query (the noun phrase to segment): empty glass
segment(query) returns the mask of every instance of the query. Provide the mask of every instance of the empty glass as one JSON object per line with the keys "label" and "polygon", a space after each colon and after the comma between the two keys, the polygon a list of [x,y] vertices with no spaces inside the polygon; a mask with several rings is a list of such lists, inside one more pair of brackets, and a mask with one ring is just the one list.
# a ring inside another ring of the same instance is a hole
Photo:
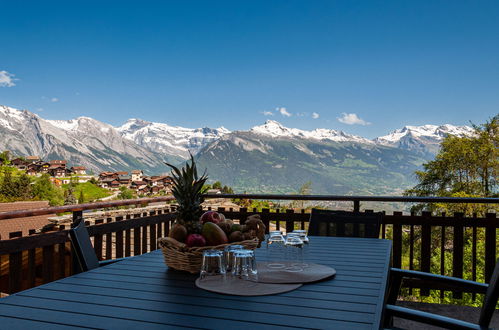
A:
{"label": "empty glass", "polygon": [[293,230],[292,234],[293,233],[297,233],[301,236],[300,237],[306,246],[307,245],[309,244],[309,239],[307,235],[307,231],[305,230]]}
{"label": "empty glass", "polygon": [[225,247],[223,255],[224,255],[224,260],[226,271],[227,272],[231,272],[232,268],[232,264],[234,255],[234,251],[241,250],[245,248],[241,245],[230,245]]}
{"label": "empty glass", "polygon": [[219,250],[207,250],[203,252],[202,266],[200,274],[200,280],[204,280],[209,276],[222,275],[222,279],[225,279],[226,270],[225,265],[223,261],[223,252]]}
{"label": "empty glass", "polygon": [[258,282],[257,270],[257,266],[254,252],[251,250],[244,250],[237,250],[233,252],[232,272],[231,273],[233,278],[238,279],[248,280]]}
{"label": "empty glass", "polygon": [[281,235],[275,235],[269,237],[267,241],[267,261],[268,259],[267,267],[274,269],[281,269],[285,267],[284,261],[286,257],[285,254],[285,238]]}
{"label": "empty glass", "polygon": [[304,243],[300,238],[298,234],[290,235],[293,233],[289,233],[286,238],[285,244],[286,248],[286,256],[287,264],[285,270],[293,272],[303,271],[304,267],[308,266],[303,263],[303,249]]}
{"label": "empty glass", "polygon": [[278,230],[271,230],[273,231],[269,231],[269,237],[275,236],[278,235],[282,236],[282,231]]}

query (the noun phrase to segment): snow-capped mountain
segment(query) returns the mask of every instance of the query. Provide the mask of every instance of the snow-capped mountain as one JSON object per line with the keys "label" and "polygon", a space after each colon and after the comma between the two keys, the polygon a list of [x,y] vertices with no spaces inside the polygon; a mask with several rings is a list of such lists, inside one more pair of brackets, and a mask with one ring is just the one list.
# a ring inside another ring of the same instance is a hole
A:
{"label": "snow-capped mountain", "polygon": [[46,120],[26,110],[18,110],[10,107],[0,106],[0,150],[10,150],[13,154],[25,156],[36,155],[46,160],[55,159],[66,159],[70,165],[80,165],[97,172],[107,170],[143,169],[147,171],[166,171],[162,158],[129,140],[122,138],[119,132],[112,126],[87,117],[81,117],[73,120],[63,121]]}
{"label": "snow-capped mountain", "polygon": [[[177,164],[188,157],[189,152],[198,156],[202,164],[209,166],[213,179],[221,180],[241,189],[260,187],[266,184],[290,188],[288,184],[291,177],[299,177],[319,180],[323,186],[319,191],[327,192],[330,186],[339,191],[351,193],[350,186],[362,187],[363,182],[369,183],[362,191],[372,193],[368,186],[376,187],[377,182],[386,187],[396,187],[400,180],[408,182],[414,170],[426,160],[432,159],[438,151],[440,142],[447,134],[460,135],[473,134],[473,128],[465,126],[441,125],[408,126],[372,140],[331,129],[315,129],[310,131],[286,127],[275,121],[270,120],[246,131],[231,132],[224,128],[186,128],[136,119],[131,119],[118,128],[88,117],[81,117],[71,120],[46,120],[26,110],[20,110],[0,105],[0,151],[7,150],[18,156],[37,155],[44,159],[66,159],[70,165],[81,165],[95,171],[142,169],[152,174],[159,174],[168,170],[163,161]],[[260,175],[263,181],[254,179]]]}
{"label": "snow-capped mountain", "polygon": [[441,141],[448,135],[464,136],[473,134],[473,128],[468,126],[455,126],[447,124],[439,126],[435,125],[411,126],[406,126],[401,129],[398,129],[385,136],[379,137],[373,140],[375,143],[388,146],[396,147],[412,151],[422,155],[433,156],[438,152]]}
{"label": "snow-capped mountain", "polygon": [[129,119],[127,122],[117,129],[123,137],[132,140],[136,143],[154,152],[176,156],[185,159],[189,157],[189,152],[195,154],[206,145],[217,139],[231,132],[223,127],[214,129],[209,127],[195,129],[172,126],[162,123],[150,122],[138,119]]}
{"label": "snow-capped mountain", "polygon": [[373,141],[357,136],[345,133],[346,132],[329,129],[316,129],[309,131],[285,127],[278,122],[273,120],[267,120],[263,125],[254,127],[250,129],[251,133],[273,137],[280,137],[322,140],[327,140],[339,142],[354,142],[359,143],[372,144]]}

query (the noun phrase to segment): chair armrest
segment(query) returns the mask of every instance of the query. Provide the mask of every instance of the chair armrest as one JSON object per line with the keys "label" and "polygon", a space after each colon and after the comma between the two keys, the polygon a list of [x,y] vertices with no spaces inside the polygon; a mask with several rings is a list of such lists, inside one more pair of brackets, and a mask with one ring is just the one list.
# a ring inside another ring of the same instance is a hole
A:
{"label": "chair armrest", "polygon": [[99,261],[99,267],[106,266],[110,264],[111,264],[128,259],[129,258],[119,258],[115,259],[111,259],[107,260]]}
{"label": "chair armrest", "polygon": [[386,305],[385,312],[387,317],[398,317],[414,321],[423,323],[442,327],[450,329],[469,329],[478,330],[485,329],[476,324],[474,324],[467,322],[447,317],[416,310],[414,310],[402,307],[393,305]]}
{"label": "chair armrest", "polygon": [[488,288],[488,284],[481,283],[462,279],[459,278],[440,275],[417,271],[408,270],[404,270],[396,268],[391,268],[390,273],[390,278],[414,278],[422,280],[426,280],[437,283],[446,285],[446,287],[459,289],[463,291],[467,291],[477,293],[485,294]]}

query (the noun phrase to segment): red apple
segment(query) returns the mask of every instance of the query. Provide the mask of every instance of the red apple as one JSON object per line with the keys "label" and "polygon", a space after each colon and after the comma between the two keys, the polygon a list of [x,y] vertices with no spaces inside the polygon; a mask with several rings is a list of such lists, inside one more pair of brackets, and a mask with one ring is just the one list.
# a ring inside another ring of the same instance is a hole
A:
{"label": "red apple", "polygon": [[200,218],[200,222],[203,224],[207,222],[212,222],[216,224],[217,224],[222,220],[220,216],[220,214],[215,211],[206,211]]}
{"label": "red apple", "polygon": [[206,245],[206,241],[204,237],[202,235],[198,234],[189,234],[186,240],[186,245],[189,247],[202,247]]}

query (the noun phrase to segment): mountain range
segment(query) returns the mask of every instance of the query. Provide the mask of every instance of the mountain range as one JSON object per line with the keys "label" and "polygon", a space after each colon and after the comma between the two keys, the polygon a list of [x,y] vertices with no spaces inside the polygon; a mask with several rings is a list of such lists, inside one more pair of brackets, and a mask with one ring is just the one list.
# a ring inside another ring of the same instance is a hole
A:
{"label": "mountain range", "polygon": [[207,168],[211,180],[219,180],[234,187],[236,191],[294,193],[304,182],[311,181],[314,193],[346,194],[397,194],[414,183],[413,173],[425,161],[432,158],[438,150],[439,144],[447,134],[466,135],[473,133],[472,127],[447,125],[408,126],[372,140],[331,129],[317,129],[309,131],[286,127],[275,121],[270,120],[247,131],[230,131],[225,128],[185,128],[131,118],[118,128],[88,117],[81,117],[71,120],[46,120],[29,111],[0,106],[0,150],[9,150],[16,155],[37,155],[44,159],[66,159],[70,165],[82,165],[95,172],[140,169],[152,175],[169,171],[163,161],[178,164],[188,158],[189,153],[195,154],[201,168]]}

